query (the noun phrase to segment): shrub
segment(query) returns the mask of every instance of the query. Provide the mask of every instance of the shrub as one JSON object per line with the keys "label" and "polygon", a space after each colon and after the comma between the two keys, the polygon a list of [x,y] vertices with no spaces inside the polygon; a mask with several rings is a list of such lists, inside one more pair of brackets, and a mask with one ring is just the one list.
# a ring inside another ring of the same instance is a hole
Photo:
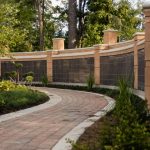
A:
{"label": "shrub", "polygon": [[30,72],[24,74],[23,77],[24,78],[26,78],[28,76],[32,76],[33,78],[34,74],[31,70]]}
{"label": "shrub", "polygon": [[94,77],[91,75],[89,75],[87,79],[87,88],[89,91],[92,90],[93,87],[95,82]]}
{"label": "shrub", "polygon": [[[150,148],[149,139],[149,133],[148,133],[146,128],[145,125],[140,123],[140,117],[136,108],[132,103],[131,99],[132,95],[132,91],[131,90],[128,86],[127,82],[124,80],[120,80],[119,85],[119,95],[116,102],[116,105],[114,113],[114,118],[116,118],[116,123],[114,127],[113,128],[113,133],[114,137],[110,139],[106,139],[109,140],[104,142],[107,143],[113,143],[110,145],[103,145],[104,149],[108,149],[119,150],[121,149],[126,150],[147,149],[149,149]],[[110,128],[107,130],[110,131]]]}
{"label": "shrub", "polygon": [[0,91],[8,91],[16,88],[16,84],[12,83],[14,82],[8,81],[1,81],[0,84]]}
{"label": "shrub", "polygon": [[45,75],[41,77],[42,84],[45,86],[49,85],[48,84],[48,79],[46,75]]}
{"label": "shrub", "polygon": [[25,80],[26,80],[27,83],[31,85],[33,81],[33,76],[26,76]]}

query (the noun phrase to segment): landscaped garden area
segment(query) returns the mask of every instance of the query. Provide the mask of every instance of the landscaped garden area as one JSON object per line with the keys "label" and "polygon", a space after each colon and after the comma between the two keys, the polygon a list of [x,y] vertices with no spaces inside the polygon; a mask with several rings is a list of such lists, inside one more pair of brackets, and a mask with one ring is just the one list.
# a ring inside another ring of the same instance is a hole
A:
{"label": "landscaped garden area", "polygon": [[72,150],[149,150],[150,148],[150,117],[149,112],[146,101],[135,95],[134,95],[131,87],[127,80],[123,79],[120,80],[118,85],[119,89],[114,90],[110,89],[95,87],[93,86],[94,82],[93,78],[89,77],[87,81],[87,86],[79,86],[59,85],[49,84],[46,86],[55,88],[68,89],[84,91],[92,92],[106,95],[115,99],[116,103],[115,109],[99,120],[95,122],[92,126],[86,129],[83,135],[78,139],[77,143],[74,143],[74,141],[69,141],[72,145],[73,146]]}
{"label": "landscaped garden area", "polygon": [[49,97],[44,93],[31,89],[31,87],[27,87],[27,86],[14,83],[10,81],[1,81],[0,84],[0,115],[7,113],[16,111],[22,109],[28,108],[45,102],[49,100]]}
{"label": "landscaped garden area", "polygon": [[98,149],[105,150],[146,150],[150,149],[150,117],[146,101],[133,94],[131,88],[130,90],[129,86],[125,80],[121,80],[119,83],[119,91],[106,89],[104,90],[100,89],[96,89],[96,88],[91,90],[92,92],[101,93],[108,95],[116,100],[116,104],[115,109],[111,112],[110,112],[104,117],[99,120],[86,130],[84,134],[80,137],[76,144],[72,142],[73,148],[72,150],[100,150]]}
{"label": "landscaped garden area", "polygon": [[[39,149],[48,150],[60,143],[59,149],[53,150],[70,150],[69,148],[63,149],[68,143],[72,150],[150,150],[150,84],[149,80],[150,72],[150,17],[150,1],[145,2],[141,0],[93,0],[70,0],[66,1],[44,0],[0,0],[0,150],[22,150]],[[62,140],[67,134],[71,136],[72,129],[75,133],[75,141],[68,139]],[[31,107],[39,105],[38,109]],[[41,91],[46,90],[48,95]],[[79,134],[74,129],[80,130]],[[46,103],[51,96],[51,100]],[[85,133],[80,131],[85,129]]]}

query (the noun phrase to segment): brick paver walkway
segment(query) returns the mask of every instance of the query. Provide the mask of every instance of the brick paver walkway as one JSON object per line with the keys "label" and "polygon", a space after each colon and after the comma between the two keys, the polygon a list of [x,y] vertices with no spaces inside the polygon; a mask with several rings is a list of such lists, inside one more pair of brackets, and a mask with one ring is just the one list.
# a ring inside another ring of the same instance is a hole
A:
{"label": "brick paver walkway", "polygon": [[44,88],[48,92],[56,94],[62,97],[62,101],[56,105],[52,107],[26,115],[0,123],[0,150],[49,150],[68,132],[80,123],[107,105],[107,101],[102,97],[93,94],[82,92],[67,90]]}

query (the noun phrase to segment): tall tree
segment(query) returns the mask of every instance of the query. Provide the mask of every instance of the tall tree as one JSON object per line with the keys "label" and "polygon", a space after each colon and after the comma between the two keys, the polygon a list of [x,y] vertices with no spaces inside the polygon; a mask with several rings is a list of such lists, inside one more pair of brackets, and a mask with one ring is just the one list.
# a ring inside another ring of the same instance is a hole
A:
{"label": "tall tree", "polygon": [[129,0],[121,0],[118,2],[111,0],[99,0],[91,1],[93,0],[88,0],[87,7],[87,11],[84,20],[84,31],[82,35],[81,45],[84,46],[92,46],[93,44],[97,44],[102,42],[103,40],[103,31],[106,29],[111,28],[119,30],[121,40],[127,40],[132,39],[132,35],[137,31],[140,29],[138,27],[141,22],[141,19],[139,19],[138,14],[140,14],[140,9],[136,8],[133,7]]}
{"label": "tall tree", "polygon": [[44,4],[44,0],[36,0],[36,5],[38,17],[39,32],[39,38],[40,50],[43,51],[44,49],[44,8],[45,8]]}
{"label": "tall tree", "polygon": [[142,14],[141,13],[141,9],[138,7],[134,8],[132,4],[129,0],[121,0],[117,3],[115,3],[115,11],[116,9],[115,17],[114,15],[112,19],[111,17],[111,27],[116,29],[119,30],[120,34],[120,40],[128,40],[133,38],[133,34],[138,31],[142,29],[138,28],[139,24],[140,25],[142,21],[138,15]]}
{"label": "tall tree", "polygon": [[86,6],[87,8],[87,0],[79,0],[78,7],[78,32],[77,41],[77,45],[78,47],[82,47],[82,42],[81,42],[83,39],[83,35],[85,27],[85,23],[84,25],[86,15],[87,13]]}
{"label": "tall tree", "polygon": [[20,22],[17,18],[17,16],[19,12],[18,5],[16,5],[9,3],[3,3],[5,4],[0,4],[0,37],[0,52],[1,54],[5,54],[10,51],[13,51],[13,48],[17,46],[15,45],[22,45],[26,40],[27,35],[27,31],[25,30],[21,30],[21,29],[17,27],[20,26]]}
{"label": "tall tree", "polygon": [[82,41],[82,45],[85,46],[93,46],[91,45],[96,44],[102,42],[103,32],[103,31],[109,27],[110,23],[110,18],[113,14],[114,13],[114,9],[112,0],[98,0],[92,1],[94,0],[89,0],[87,4],[88,12],[87,16],[86,16],[84,24],[85,24],[85,29],[84,36]]}
{"label": "tall tree", "polygon": [[75,48],[77,43],[76,44],[77,36],[77,1],[75,0],[69,0],[69,4],[68,15],[68,48]]}

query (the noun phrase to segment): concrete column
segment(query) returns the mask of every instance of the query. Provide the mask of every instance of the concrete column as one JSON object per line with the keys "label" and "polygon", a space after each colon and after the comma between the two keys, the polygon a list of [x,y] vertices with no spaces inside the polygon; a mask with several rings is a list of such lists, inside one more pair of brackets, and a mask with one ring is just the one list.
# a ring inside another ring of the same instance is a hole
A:
{"label": "concrete column", "polygon": [[53,41],[53,50],[64,50],[64,38],[54,38]]}
{"label": "concrete column", "polygon": [[148,102],[148,107],[150,110],[150,1],[145,1],[143,7],[144,12],[145,16],[145,93],[146,99]]}
{"label": "concrete column", "polygon": [[101,45],[94,45],[95,50],[94,57],[94,73],[95,83],[96,85],[100,85],[100,50],[103,50],[108,49],[108,45],[103,44]]}
{"label": "concrete column", "polygon": [[113,44],[117,43],[118,34],[118,30],[108,29],[109,30],[104,30],[104,35],[103,40],[104,44]]}
{"label": "concrete column", "polygon": [[143,32],[138,32],[134,34],[134,89],[138,89],[138,66],[139,68],[138,59],[138,42],[143,39],[145,38],[145,33]]}
{"label": "concrete column", "polygon": [[53,73],[52,70],[53,70],[52,66],[53,68],[52,63],[52,52],[51,51],[47,51],[47,77],[49,82],[52,82],[53,81],[52,76],[53,78]]}

